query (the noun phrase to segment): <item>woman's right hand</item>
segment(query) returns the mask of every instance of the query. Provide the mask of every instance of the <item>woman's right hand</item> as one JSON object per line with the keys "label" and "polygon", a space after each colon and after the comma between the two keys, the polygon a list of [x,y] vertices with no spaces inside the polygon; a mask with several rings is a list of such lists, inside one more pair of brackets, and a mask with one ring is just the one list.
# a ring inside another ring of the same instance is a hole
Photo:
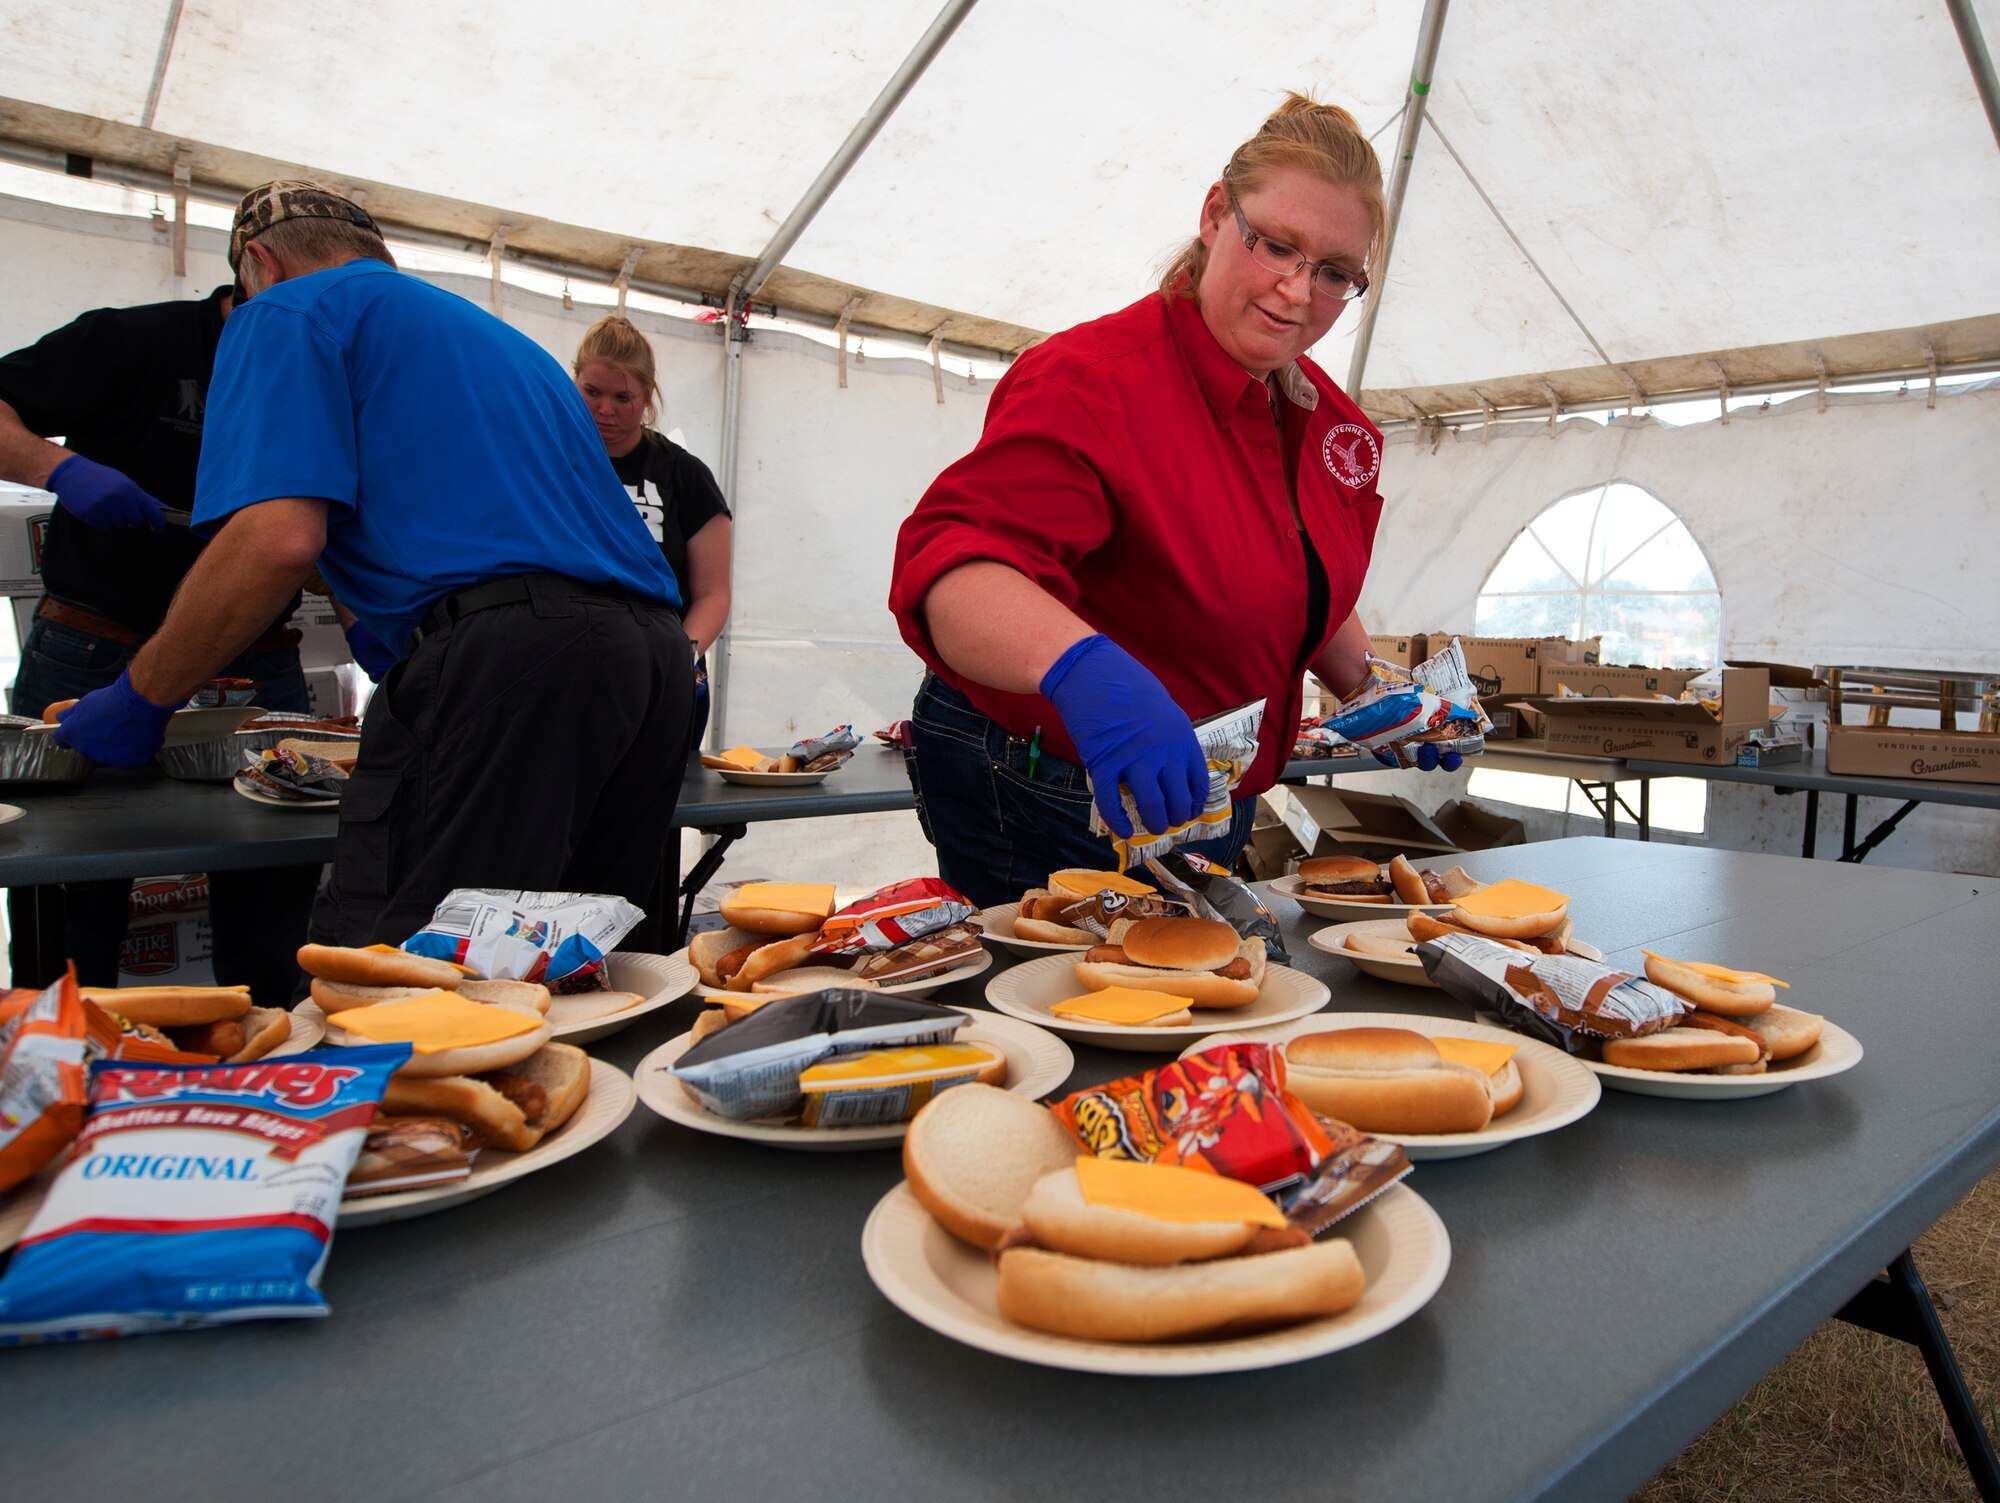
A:
{"label": "woman's right hand", "polygon": [[1062,653],[1041,680],[1040,690],[1055,706],[1091,778],[1096,806],[1108,826],[1122,838],[1134,834],[1121,802],[1120,785],[1129,788],[1148,833],[1159,834],[1192,821],[1205,806],[1209,783],[1206,759],[1187,716],[1152,673],[1103,634],[1083,638]]}

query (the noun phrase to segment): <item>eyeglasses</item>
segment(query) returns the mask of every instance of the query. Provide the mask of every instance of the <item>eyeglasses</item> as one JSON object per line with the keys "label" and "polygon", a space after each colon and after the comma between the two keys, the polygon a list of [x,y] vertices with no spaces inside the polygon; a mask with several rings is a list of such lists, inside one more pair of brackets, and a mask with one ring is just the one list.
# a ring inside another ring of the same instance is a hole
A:
{"label": "eyeglasses", "polygon": [[1254,261],[1261,267],[1287,278],[1303,270],[1311,270],[1311,290],[1315,295],[1341,301],[1351,300],[1366,292],[1369,284],[1365,274],[1348,270],[1330,261],[1313,262],[1292,246],[1250,229],[1235,195],[1231,192],[1229,199],[1243,243]]}

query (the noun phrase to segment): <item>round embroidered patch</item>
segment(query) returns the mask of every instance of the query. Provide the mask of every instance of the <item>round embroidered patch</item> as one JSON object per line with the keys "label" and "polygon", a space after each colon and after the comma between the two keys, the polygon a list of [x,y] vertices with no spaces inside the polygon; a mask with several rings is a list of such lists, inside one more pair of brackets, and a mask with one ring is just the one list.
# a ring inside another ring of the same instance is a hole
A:
{"label": "round embroidered patch", "polygon": [[1380,443],[1367,429],[1352,423],[1339,423],[1329,430],[1322,444],[1322,457],[1331,474],[1344,485],[1357,488],[1371,483],[1380,471]]}

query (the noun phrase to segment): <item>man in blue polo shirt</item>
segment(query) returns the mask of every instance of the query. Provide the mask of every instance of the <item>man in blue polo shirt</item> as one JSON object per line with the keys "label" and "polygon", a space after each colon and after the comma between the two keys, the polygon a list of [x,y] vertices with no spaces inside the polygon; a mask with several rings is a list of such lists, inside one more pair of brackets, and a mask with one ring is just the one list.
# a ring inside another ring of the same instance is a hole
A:
{"label": "man in blue polo shirt", "polygon": [[312,917],[316,942],[353,945],[407,938],[452,886],[601,891],[646,903],[665,851],[687,749],[693,653],[679,623],[680,589],[613,472],[581,396],[560,365],[520,333],[463,299],[399,272],[371,219],[356,204],[310,184],[278,181],[250,191],[237,208],[229,258],[249,299],[230,320],[217,355],[196,492],[194,529],[212,538],[155,635],[114,685],[87,696],[63,716],[56,739],[109,766],[139,766],[161,746],[168,717],[220,666],[256,638],[314,565],[358,619],[357,656],[377,638],[388,669],[367,713],[358,767],[344,794],[334,874]]}

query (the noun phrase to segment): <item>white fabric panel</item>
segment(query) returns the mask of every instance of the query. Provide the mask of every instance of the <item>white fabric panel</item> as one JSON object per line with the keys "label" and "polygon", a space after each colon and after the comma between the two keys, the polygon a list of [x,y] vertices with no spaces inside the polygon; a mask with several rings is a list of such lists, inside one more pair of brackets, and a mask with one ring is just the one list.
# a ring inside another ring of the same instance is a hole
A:
{"label": "white fabric panel", "polygon": [[6,60],[0,93],[125,124],[140,124],[172,0],[8,0],[0,10],[0,56]]}
{"label": "white fabric panel", "polygon": [[622,7],[614,14],[583,14],[532,0],[345,0],[337,6],[190,0],[159,109],[158,129],[540,217],[739,254],[758,254],[936,13],[932,0],[873,0],[864,7],[777,0],[722,8],[681,0]]}
{"label": "white fabric panel", "polygon": [[2000,471],[1993,463],[1992,438],[2000,429],[2000,383],[1940,396],[1935,410],[1926,410],[1921,384],[1906,395],[1835,396],[1821,415],[1810,395],[1764,411],[1739,410],[1730,421],[1676,429],[1649,420],[1565,421],[1552,439],[1540,424],[1510,424],[1482,445],[1475,429],[1445,437],[1437,453],[1408,435],[1391,438],[1384,455],[1385,510],[1360,611],[1372,631],[1470,630],[1484,578],[1524,526],[1562,496],[1617,480],[1646,487],[1684,520],[1712,566],[1723,597],[1726,656],[1765,660],[2000,671],[2000,595],[1988,587],[1985,547],[2000,512]]}

